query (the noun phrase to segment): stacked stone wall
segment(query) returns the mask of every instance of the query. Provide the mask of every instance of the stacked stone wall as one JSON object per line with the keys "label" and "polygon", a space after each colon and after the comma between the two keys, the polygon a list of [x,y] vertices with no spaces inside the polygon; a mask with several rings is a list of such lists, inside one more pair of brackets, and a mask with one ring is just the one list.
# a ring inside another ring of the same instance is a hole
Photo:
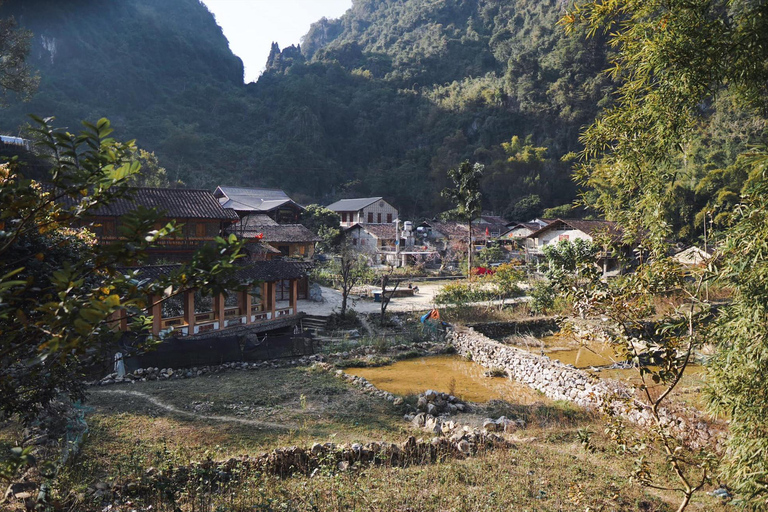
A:
{"label": "stacked stone wall", "polygon": [[[567,400],[583,407],[618,415],[642,427],[651,427],[655,422],[650,407],[637,397],[634,389],[620,382],[608,379],[600,379],[586,372],[565,364],[512,347],[501,344],[472,329],[458,328],[447,333],[447,338],[454,346],[458,354],[471,359],[475,362],[488,368],[505,370],[510,378],[523,383],[555,400]],[[672,433],[693,449],[708,446],[719,449],[723,436],[721,426],[707,422],[698,411],[690,409],[682,411],[661,409],[659,415]]]}

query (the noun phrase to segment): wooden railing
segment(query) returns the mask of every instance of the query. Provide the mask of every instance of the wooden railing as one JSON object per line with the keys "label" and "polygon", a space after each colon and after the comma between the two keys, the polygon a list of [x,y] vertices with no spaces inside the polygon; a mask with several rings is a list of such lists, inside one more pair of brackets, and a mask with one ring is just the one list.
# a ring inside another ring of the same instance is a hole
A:
{"label": "wooden railing", "polygon": [[[217,322],[214,312],[195,313],[195,324],[199,333],[213,331]],[[228,321],[229,325],[237,325],[246,323],[242,317],[242,313],[240,308],[226,308],[224,321]],[[162,329],[186,327],[188,325],[183,316],[163,318],[161,322]],[[257,323],[270,320],[271,312],[267,311],[262,311],[261,305],[254,305],[251,309],[251,321]],[[296,313],[293,308],[289,307],[275,309],[274,318],[292,315]],[[223,324],[219,321],[219,330]]]}

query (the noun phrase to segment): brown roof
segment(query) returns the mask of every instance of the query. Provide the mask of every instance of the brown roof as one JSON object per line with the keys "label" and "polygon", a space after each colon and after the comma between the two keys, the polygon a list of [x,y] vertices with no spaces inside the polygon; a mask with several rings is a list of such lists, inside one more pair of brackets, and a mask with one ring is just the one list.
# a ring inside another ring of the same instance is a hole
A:
{"label": "brown roof", "polygon": [[269,243],[299,243],[303,242],[310,243],[322,241],[320,237],[314,234],[311,230],[300,224],[279,224],[265,214],[254,214],[243,217],[238,223],[234,224],[227,229],[227,233],[233,233],[242,238],[255,238],[259,235],[263,235],[262,241]]}
{"label": "brown roof", "polygon": [[467,226],[466,222],[450,221],[430,221],[426,223],[435,231],[437,231],[449,238],[467,238]]}
{"label": "brown roof", "polygon": [[358,223],[346,228],[346,232],[359,227],[378,239],[391,240],[395,240],[396,237],[395,226],[391,224],[378,224]]}
{"label": "brown roof", "polygon": [[98,216],[119,217],[137,209],[137,207],[155,208],[165,217],[183,219],[200,219],[237,220],[238,217],[234,210],[223,208],[219,202],[210,191],[189,189],[141,188],[131,188],[127,197],[115,199],[108,205],[99,208],[92,214]]}
{"label": "brown roof", "polygon": [[[236,274],[237,279],[243,284],[261,281],[276,281],[284,279],[297,279],[305,276],[312,267],[312,263],[280,260],[254,262],[238,263],[239,267]],[[124,273],[138,271],[137,278],[142,279],[156,279],[167,276],[181,268],[181,265],[159,265],[118,269]]]}
{"label": "brown roof", "polygon": [[227,229],[227,233],[233,233],[242,238],[257,238],[259,234],[264,236],[260,240],[269,243],[312,243],[321,241],[320,237],[314,234],[311,230],[300,224],[279,224],[274,225],[252,226],[247,229],[239,230],[236,226]]}
{"label": "brown roof", "polygon": [[528,238],[535,238],[547,231],[564,227],[579,230],[593,237],[599,234],[606,234],[613,238],[620,238],[623,233],[621,229],[615,222],[603,220],[560,219],[556,219],[546,226],[528,235]]}

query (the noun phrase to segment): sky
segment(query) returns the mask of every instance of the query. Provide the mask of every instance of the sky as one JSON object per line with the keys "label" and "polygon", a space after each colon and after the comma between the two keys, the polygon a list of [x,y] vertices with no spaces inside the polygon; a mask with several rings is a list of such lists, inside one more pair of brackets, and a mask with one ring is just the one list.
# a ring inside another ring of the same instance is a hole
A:
{"label": "sky", "polygon": [[301,37],[307,33],[311,24],[323,17],[338,18],[352,6],[352,0],[201,0],[215,16],[229,42],[231,50],[244,61],[246,83],[256,80],[263,70],[273,41],[277,42],[282,49],[293,44],[299,44]]}

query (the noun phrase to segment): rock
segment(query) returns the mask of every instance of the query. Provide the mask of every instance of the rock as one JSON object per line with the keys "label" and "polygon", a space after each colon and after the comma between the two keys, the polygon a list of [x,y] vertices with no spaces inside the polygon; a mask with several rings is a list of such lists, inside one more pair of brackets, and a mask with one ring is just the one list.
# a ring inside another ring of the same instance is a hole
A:
{"label": "rock", "polygon": [[420,428],[424,427],[426,419],[426,417],[425,413],[420,413],[413,417],[412,423],[415,427]]}
{"label": "rock", "polygon": [[316,283],[312,283],[309,288],[309,293],[308,295],[310,300],[314,302],[325,302],[325,300],[322,293],[322,289],[320,285]]}
{"label": "rock", "polygon": [[424,396],[428,402],[433,402],[437,399],[439,395],[436,391],[432,390],[427,390],[424,394]]}
{"label": "rock", "polygon": [[428,406],[427,407],[426,410],[427,414],[432,415],[436,415],[438,411],[437,407],[434,404],[430,403],[426,405]]}
{"label": "rock", "polygon": [[483,423],[483,429],[487,431],[488,432],[494,432],[498,431],[499,427],[499,426],[494,420],[490,419],[486,419]]}
{"label": "rock", "polygon": [[393,405],[398,406],[403,404],[404,402],[405,401],[401,398],[399,397],[393,399]]}
{"label": "rock", "polygon": [[418,396],[417,407],[420,410],[426,410],[428,402],[426,397],[422,395]]}
{"label": "rock", "polygon": [[470,446],[468,442],[466,440],[462,439],[462,440],[458,442],[457,446],[458,450],[465,454],[469,454],[470,452]]}
{"label": "rock", "polygon": [[323,451],[323,447],[324,446],[319,443],[314,443],[311,448],[311,453],[315,455],[320,455]]}
{"label": "rock", "polygon": [[350,463],[347,461],[342,461],[337,464],[337,466],[338,470],[343,472],[348,470],[350,467]]}

